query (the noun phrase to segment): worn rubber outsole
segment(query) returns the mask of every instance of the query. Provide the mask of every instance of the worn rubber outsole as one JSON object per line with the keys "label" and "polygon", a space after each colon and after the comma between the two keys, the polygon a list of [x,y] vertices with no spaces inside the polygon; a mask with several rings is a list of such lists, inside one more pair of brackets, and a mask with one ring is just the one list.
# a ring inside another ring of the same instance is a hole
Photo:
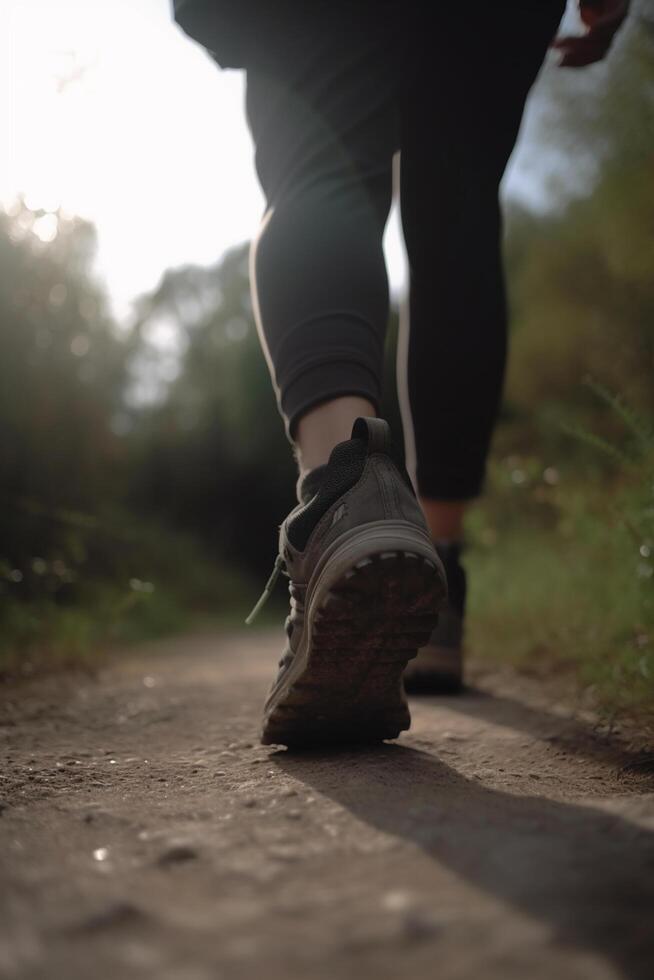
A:
{"label": "worn rubber outsole", "polygon": [[367,555],[340,568],[336,577],[325,576],[316,586],[305,620],[306,639],[287,680],[274,686],[265,708],[262,742],[293,747],[323,744],[368,742],[394,738],[410,726],[410,716],[402,683],[402,673],[407,663],[427,641],[436,624],[446,593],[445,579],[438,558],[430,556],[427,548],[370,551]]}

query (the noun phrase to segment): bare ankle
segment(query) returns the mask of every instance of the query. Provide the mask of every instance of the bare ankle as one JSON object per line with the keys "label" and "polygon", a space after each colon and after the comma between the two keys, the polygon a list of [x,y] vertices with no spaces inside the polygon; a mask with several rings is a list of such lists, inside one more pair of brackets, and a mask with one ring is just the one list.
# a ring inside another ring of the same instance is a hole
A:
{"label": "bare ankle", "polygon": [[441,542],[461,541],[464,536],[464,519],[469,501],[436,500],[420,496],[420,502],[432,539]]}
{"label": "bare ankle", "polygon": [[353,423],[358,416],[373,417],[377,414],[371,402],[359,396],[343,396],[323,403],[308,411],[298,422],[295,443],[296,456],[301,477],[310,471],[328,462],[331,452],[335,445],[350,438]]}

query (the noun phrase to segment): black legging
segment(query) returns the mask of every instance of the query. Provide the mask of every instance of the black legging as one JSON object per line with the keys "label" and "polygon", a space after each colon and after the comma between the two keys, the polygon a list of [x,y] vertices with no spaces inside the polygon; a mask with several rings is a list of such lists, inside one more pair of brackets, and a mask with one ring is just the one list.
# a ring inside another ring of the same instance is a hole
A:
{"label": "black legging", "polygon": [[258,326],[289,437],[293,438],[298,419],[312,406],[341,395],[361,395],[380,408],[383,348],[390,298],[381,241],[392,198],[392,157],[401,149],[401,213],[410,269],[410,333],[400,344],[399,385],[405,428],[414,441],[417,485],[422,495],[436,500],[470,499],[482,492],[488,450],[502,392],[506,355],[506,309],[500,246],[501,226],[497,189],[516,138],[525,100],[563,11],[563,0],[476,0],[451,4],[335,3],[308,5],[280,45],[265,45],[247,66],[247,113],[256,148],[256,165],[268,208],[252,252],[252,288]]}

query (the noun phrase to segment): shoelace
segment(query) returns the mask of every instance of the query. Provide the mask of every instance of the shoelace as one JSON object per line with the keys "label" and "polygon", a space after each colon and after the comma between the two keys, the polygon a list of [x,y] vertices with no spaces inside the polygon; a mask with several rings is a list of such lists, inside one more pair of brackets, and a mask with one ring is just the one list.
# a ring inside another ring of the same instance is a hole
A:
{"label": "shoelace", "polygon": [[287,574],[285,567],[285,561],[282,555],[278,555],[275,560],[274,567],[261,595],[253,608],[245,620],[246,625],[251,625],[268,599],[273,590],[278,578],[281,573]]}

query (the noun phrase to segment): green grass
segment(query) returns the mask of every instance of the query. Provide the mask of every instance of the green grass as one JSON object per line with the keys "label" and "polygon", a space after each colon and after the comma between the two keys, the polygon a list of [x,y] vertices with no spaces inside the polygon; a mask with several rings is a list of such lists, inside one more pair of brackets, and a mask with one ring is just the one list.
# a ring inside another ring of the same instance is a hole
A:
{"label": "green grass", "polygon": [[106,648],[171,634],[191,628],[200,620],[209,620],[215,625],[232,626],[243,621],[249,601],[256,588],[241,573],[211,559],[194,539],[163,526],[124,515],[116,515],[96,541],[91,534],[61,541],[47,558],[31,556],[19,563],[0,560],[0,677],[28,676],[69,666],[95,666]]}
{"label": "green grass", "polygon": [[[620,456],[597,443],[610,465],[581,474],[572,456],[559,470],[532,457],[513,455],[491,463],[488,495],[470,515],[468,552],[465,560],[470,575],[468,646],[477,657],[493,662],[504,662],[540,674],[571,673],[604,717],[626,715],[654,719],[654,443],[638,419],[638,434],[620,447]],[[594,441],[584,433],[578,433],[589,445]]]}

